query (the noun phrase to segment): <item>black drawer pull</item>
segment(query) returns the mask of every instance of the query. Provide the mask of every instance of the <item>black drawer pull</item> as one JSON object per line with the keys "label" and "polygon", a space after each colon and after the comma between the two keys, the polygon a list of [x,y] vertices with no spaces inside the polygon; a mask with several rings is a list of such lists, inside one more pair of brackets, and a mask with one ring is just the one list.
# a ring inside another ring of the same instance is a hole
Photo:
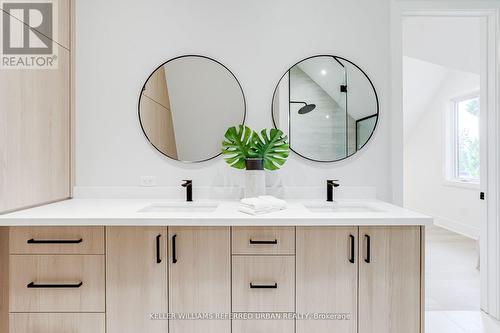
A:
{"label": "black drawer pull", "polygon": [[364,260],[366,263],[370,263],[371,261],[371,245],[370,243],[371,239],[369,235],[365,235],[366,243],[366,256]]}
{"label": "black drawer pull", "polygon": [[349,235],[350,241],[350,255],[349,262],[353,264],[355,263],[355,237],[353,235]]}
{"label": "black drawer pull", "polygon": [[176,239],[177,235],[173,235],[172,238],[172,261],[174,264],[177,263],[176,245]]}
{"label": "black drawer pull", "polygon": [[156,236],[156,263],[158,263],[158,264],[162,262],[161,255],[161,241],[160,243],[161,234],[160,234]]}
{"label": "black drawer pull", "polygon": [[78,244],[83,242],[83,240],[81,237],[80,239],[74,240],[39,240],[31,239],[27,240],[27,243],[30,244]]}
{"label": "black drawer pull", "polygon": [[48,288],[52,288],[52,289],[56,288],[60,289],[67,288],[80,288],[83,284],[83,282],[81,282],[73,284],[37,284],[34,282],[30,282],[27,286],[27,288],[44,288],[42,289]]}
{"label": "black drawer pull", "polygon": [[249,240],[250,244],[278,244],[278,240],[277,239],[271,240],[253,240],[251,239]]}
{"label": "black drawer pull", "polygon": [[255,289],[276,289],[278,288],[278,284],[276,283],[270,285],[266,284],[256,284],[250,283],[250,288]]}

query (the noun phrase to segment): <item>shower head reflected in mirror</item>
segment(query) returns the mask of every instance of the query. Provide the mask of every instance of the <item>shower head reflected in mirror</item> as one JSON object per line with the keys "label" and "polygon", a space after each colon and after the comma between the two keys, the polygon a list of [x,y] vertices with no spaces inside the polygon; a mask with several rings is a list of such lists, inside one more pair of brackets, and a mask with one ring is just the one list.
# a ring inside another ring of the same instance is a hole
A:
{"label": "shower head reflected in mirror", "polygon": [[271,105],[273,121],[275,128],[281,128],[288,136],[290,149],[301,157],[318,162],[333,162],[345,159],[353,155],[364,147],[373,136],[379,117],[379,103],[377,94],[371,80],[361,68],[347,59],[332,55],[314,55],[296,63],[283,74],[274,91]]}
{"label": "shower head reflected in mirror", "polygon": [[298,110],[298,114],[306,114],[312,111],[316,108],[316,105],[314,104],[308,104],[305,102],[294,101],[290,101],[290,103],[300,104],[304,104],[305,105]]}

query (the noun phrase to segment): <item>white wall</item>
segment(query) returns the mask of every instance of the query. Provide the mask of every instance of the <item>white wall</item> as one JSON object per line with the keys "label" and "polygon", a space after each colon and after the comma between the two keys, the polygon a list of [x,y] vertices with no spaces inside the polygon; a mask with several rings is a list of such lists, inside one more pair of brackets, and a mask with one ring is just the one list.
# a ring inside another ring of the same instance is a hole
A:
{"label": "white wall", "polygon": [[[413,125],[405,134],[404,167],[404,206],[435,217],[435,223],[476,239],[479,235],[482,204],[478,197],[478,190],[452,186],[445,182],[445,167],[446,135],[445,112],[450,111],[450,100],[466,93],[477,91],[479,87],[479,75],[475,74],[452,70],[448,68],[406,57],[403,63],[405,81],[404,90],[404,96],[412,95],[413,99],[405,99],[405,112],[417,112],[417,107],[422,108],[418,111],[419,119]],[[421,92],[413,87],[421,76],[427,76],[429,80],[438,79],[440,84],[435,90],[432,96],[428,97],[425,90]],[[415,104],[420,96],[422,100],[427,101],[425,105]]]}
{"label": "white wall", "polygon": [[404,17],[403,33],[405,38],[403,40],[403,48],[406,56],[417,58],[453,69],[480,74],[480,54],[478,51],[480,47],[481,18],[475,17]]}
{"label": "white wall", "polygon": [[381,102],[381,115],[379,125],[371,142],[360,152],[346,161],[334,164],[318,164],[292,156],[284,168],[273,176],[281,177],[283,184],[292,186],[323,185],[326,178],[338,178],[344,186],[375,186],[381,199],[390,199],[389,128],[389,0],[362,0],[354,1],[332,0],[278,0],[272,1],[196,0],[184,1],[162,0],[137,1],[127,0],[76,0],[76,186],[137,186],[141,175],[157,175],[158,185],[177,185],[181,179],[189,177],[198,185],[229,184],[240,181],[241,172],[231,169],[220,159],[202,164],[184,165],[167,159],[155,151],[143,136],[137,118],[137,102],[140,89],[150,72],[165,60],[182,54],[200,54],[210,56],[224,63],[240,80],[247,98],[248,124],[257,129],[271,126],[271,101],[275,86],[283,73],[298,60],[316,54],[336,54],[349,59],[361,66],[374,82]]}
{"label": "white wall", "polygon": [[435,96],[437,91],[442,88],[443,84],[450,72],[448,68],[415,58],[403,56],[403,82],[404,120],[404,139],[405,143],[413,133],[423,115],[427,110],[426,108]]}

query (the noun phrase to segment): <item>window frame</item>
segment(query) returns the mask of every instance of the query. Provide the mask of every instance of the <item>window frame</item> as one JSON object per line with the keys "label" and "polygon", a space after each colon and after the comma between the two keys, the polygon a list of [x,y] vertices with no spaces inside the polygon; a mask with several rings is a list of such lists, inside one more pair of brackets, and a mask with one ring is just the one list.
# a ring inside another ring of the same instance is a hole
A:
{"label": "window frame", "polygon": [[476,90],[465,94],[463,94],[450,99],[450,106],[445,119],[446,130],[445,131],[446,135],[445,174],[445,185],[471,189],[479,189],[480,185],[480,179],[466,178],[458,176],[458,167],[459,163],[458,158],[459,149],[458,142],[458,104],[464,101],[476,98],[480,99],[480,90]]}

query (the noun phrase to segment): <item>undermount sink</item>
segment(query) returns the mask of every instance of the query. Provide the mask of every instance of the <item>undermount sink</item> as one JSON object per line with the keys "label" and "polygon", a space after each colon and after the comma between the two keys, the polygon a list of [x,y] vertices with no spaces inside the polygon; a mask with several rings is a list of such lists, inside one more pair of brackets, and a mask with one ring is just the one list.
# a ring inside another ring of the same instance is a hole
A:
{"label": "undermount sink", "polygon": [[196,202],[168,202],[166,203],[153,203],[143,208],[138,212],[212,212],[216,210],[218,206],[218,203]]}
{"label": "undermount sink", "polygon": [[353,212],[381,212],[384,211],[368,203],[358,202],[318,202],[314,203],[307,203],[303,205],[311,212],[319,213],[332,212],[342,212],[346,213]]}

